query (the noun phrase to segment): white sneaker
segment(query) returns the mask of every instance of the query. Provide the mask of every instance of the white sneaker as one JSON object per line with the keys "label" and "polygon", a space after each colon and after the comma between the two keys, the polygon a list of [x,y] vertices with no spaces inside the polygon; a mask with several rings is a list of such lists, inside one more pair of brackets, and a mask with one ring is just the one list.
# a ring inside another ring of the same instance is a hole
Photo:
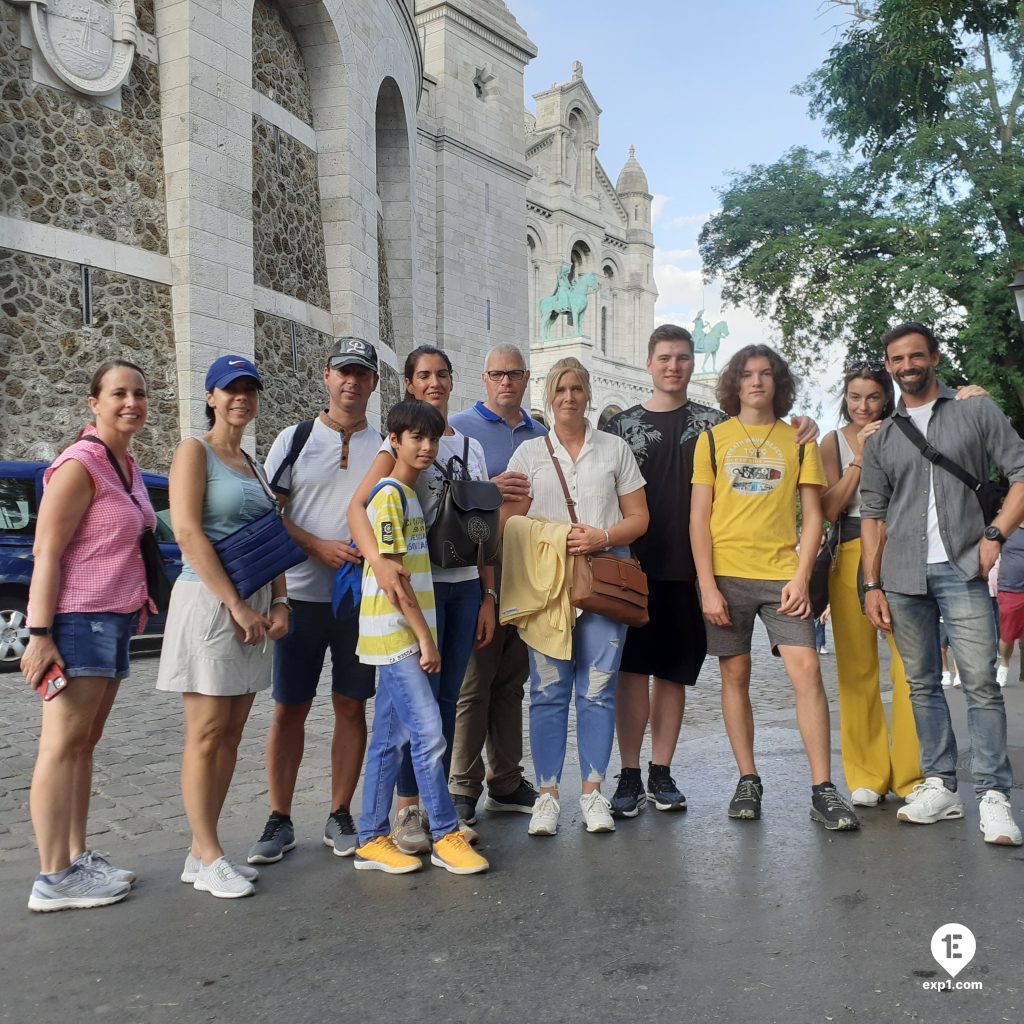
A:
{"label": "white sneaker", "polygon": [[996,679],[1000,687],[1003,687],[1007,684],[1009,672],[1009,666],[1002,665],[1000,664],[997,669]]}
{"label": "white sneaker", "polygon": [[[189,851],[180,877],[181,882],[187,884],[194,884],[202,867],[200,860]],[[255,868],[245,865],[231,862],[231,866],[241,877],[250,882],[256,882],[259,878],[259,871]]]}
{"label": "white sneaker", "polygon": [[923,782],[915,785],[911,791],[909,792],[902,798],[905,804],[909,804],[915,801],[920,794],[923,788]]}
{"label": "white sneaker", "polygon": [[208,866],[201,865],[193,885],[196,890],[208,892],[218,898],[237,898],[249,896],[255,893],[255,888],[251,882],[244,878],[226,858],[220,857]]}
{"label": "white sneaker", "polygon": [[905,804],[897,813],[897,821],[921,824],[929,824],[944,820],[963,819],[963,805],[958,794],[947,789],[940,778],[930,777],[914,789],[913,801]]}
{"label": "white sneaker", "polygon": [[949,688],[952,684],[952,679],[950,671],[942,671],[941,684],[943,688]]}
{"label": "white sneaker", "polygon": [[137,881],[137,875],[133,870],[115,867],[103,854],[87,849],[71,863],[84,869],[96,871],[117,882],[127,883],[131,885]]}
{"label": "white sneaker", "polygon": [[560,803],[550,793],[541,793],[533,807],[528,833],[537,836],[552,836],[557,833],[560,810]]}
{"label": "white sneaker", "polygon": [[615,825],[611,814],[610,801],[597,790],[581,796],[580,803],[587,831],[593,833],[615,831]]}
{"label": "white sneaker", "polygon": [[984,842],[993,844],[1017,846],[1022,845],[1022,835],[1013,818],[1010,802],[1006,796],[997,791],[990,790],[985,793],[980,802],[980,828],[984,835]]}
{"label": "white sneaker", "polygon": [[851,797],[851,803],[855,806],[871,807],[876,806],[885,800],[885,795],[865,787],[859,787],[852,792]]}

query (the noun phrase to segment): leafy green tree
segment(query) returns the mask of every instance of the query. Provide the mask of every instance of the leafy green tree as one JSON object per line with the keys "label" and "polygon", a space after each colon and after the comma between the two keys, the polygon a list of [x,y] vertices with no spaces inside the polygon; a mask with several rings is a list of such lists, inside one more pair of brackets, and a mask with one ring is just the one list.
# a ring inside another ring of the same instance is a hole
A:
{"label": "leafy green tree", "polygon": [[848,9],[849,23],[823,65],[799,90],[843,152],[838,156],[795,148],[770,165],[757,165],[733,177],[721,192],[722,208],[702,229],[699,244],[707,277],[722,276],[725,301],[745,304],[778,326],[786,354],[806,370],[819,369],[827,343],[842,340],[852,355],[880,354],[879,338],[886,326],[904,319],[936,324],[945,345],[947,379],[977,381],[990,389],[1020,428],[1024,427],[1024,333],[1008,285],[1024,255],[1024,3],[1008,0],[851,0],[833,5]]}

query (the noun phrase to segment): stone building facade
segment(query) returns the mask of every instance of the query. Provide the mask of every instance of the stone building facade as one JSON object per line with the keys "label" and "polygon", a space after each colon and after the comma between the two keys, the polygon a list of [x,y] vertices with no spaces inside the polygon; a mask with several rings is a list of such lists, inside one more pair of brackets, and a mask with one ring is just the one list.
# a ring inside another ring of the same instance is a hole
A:
{"label": "stone building facade", "polygon": [[[528,179],[523,122],[523,68],[537,50],[501,0],[93,0],[51,0],[46,7],[22,0],[0,0],[0,413],[0,458],[50,458],[80,427],[90,372],[106,356],[125,354],[147,369],[152,397],[151,419],[139,441],[142,462],[155,469],[166,468],[177,439],[204,429],[204,371],[215,356],[232,351],[254,357],[270,378],[254,440],[261,455],[281,427],[313,412],[322,400],[319,372],[334,337],[352,334],[379,344],[382,386],[372,410],[399,397],[401,363],[415,344],[443,344],[457,365],[455,408],[477,397],[481,357],[490,345],[527,338],[526,193]],[[66,16],[81,25],[81,33],[62,42],[47,23]]]}
{"label": "stone building facade", "polygon": [[[531,403],[535,413],[543,416],[543,395],[547,369],[563,356],[575,356],[590,369],[594,394],[592,418],[596,425],[648,395],[651,386],[645,370],[647,340],[654,326],[654,311],[658,293],[653,274],[654,246],[651,218],[652,197],[645,174],[632,149],[614,184],[598,158],[601,109],[585,81],[581,63],[575,62],[570,79],[534,96],[536,113],[526,113],[526,155],[533,174],[527,189],[527,232],[531,362]],[[545,316],[568,284],[573,292],[587,296],[583,316],[555,311]]]}

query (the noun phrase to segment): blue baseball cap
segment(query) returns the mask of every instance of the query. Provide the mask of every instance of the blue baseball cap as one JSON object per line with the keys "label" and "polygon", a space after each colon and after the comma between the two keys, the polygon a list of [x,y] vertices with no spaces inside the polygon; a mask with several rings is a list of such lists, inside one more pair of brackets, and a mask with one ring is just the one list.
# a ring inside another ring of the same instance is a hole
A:
{"label": "blue baseball cap", "polygon": [[255,379],[258,389],[263,390],[262,379],[254,363],[247,358],[237,355],[226,355],[215,360],[208,370],[205,381],[205,387],[207,391],[211,391],[215,388],[224,388],[237,379],[244,377],[249,377]]}

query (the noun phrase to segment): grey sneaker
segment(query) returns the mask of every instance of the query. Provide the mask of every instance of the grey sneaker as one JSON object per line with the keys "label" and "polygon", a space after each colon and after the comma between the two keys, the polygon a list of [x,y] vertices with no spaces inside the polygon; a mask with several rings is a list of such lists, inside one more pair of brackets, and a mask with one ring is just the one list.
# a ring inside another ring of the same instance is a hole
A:
{"label": "grey sneaker", "polygon": [[[202,867],[200,860],[189,851],[180,877],[181,882],[187,884],[194,884]],[[256,882],[259,878],[259,872],[256,868],[230,862],[232,867],[241,877],[250,882]]]}
{"label": "grey sneaker", "polygon": [[105,856],[92,850],[87,849],[72,861],[72,866],[77,865],[88,870],[98,871],[114,881],[125,882],[131,885],[138,879],[135,872],[130,870],[116,867],[109,862]]}
{"label": "grey sneaker", "polygon": [[196,890],[206,892],[216,897],[229,899],[245,897],[254,894],[255,889],[252,883],[241,876],[234,866],[225,857],[220,857],[208,866],[201,866],[193,885]]}
{"label": "grey sneaker", "polygon": [[350,856],[354,853],[357,846],[357,830],[348,809],[344,807],[340,807],[328,817],[325,827],[323,838],[324,845],[332,849],[335,856],[344,857]]}
{"label": "grey sneaker", "polygon": [[276,863],[283,859],[285,853],[295,848],[296,844],[293,825],[291,819],[276,812],[272,812],[259,839],[250,850],[247,858],[248,864],[265,864]]}
{"label": "grey sneaker", "polygon": [[431,852],[431,841],[425,825],[425,815],[419,807],[411,806],[405,808],[398,813],[395,826],[392,832],[391,837],[400,851],[406,854],[411,855]]}
{"label": "grey sneaker", "polygon": [[118,902],[127,896],[131,888],[129,883],[112,879],[100,871],[85,869],[80,866],[73,866],[60,881],[50,882],[40,876],[35,879],[27,906],[31,911],[46,912],[76,909],[96,908]]}
{"label": "grey sneaker", "polygon": [[467,825],[472,825],[477,822],[476,811],[477,802],[474,798],[460,794],[451,794],[452,799],[458,820]]}

